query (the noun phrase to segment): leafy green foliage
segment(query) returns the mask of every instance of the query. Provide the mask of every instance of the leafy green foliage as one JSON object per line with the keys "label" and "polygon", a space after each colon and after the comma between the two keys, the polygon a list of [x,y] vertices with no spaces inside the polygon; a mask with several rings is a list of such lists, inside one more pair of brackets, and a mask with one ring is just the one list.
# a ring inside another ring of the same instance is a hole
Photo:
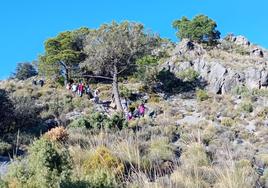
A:
{"label": "leafy green foliage", "polygon": [[99,147],[98,147],[94,153],[84,162],[84,170],[86,174],[95,173],[93,172],[100,169],[104,169],[108,171],[112,172],[116,174],[122,174],[124,170],[124,166],[122,162],[115,156],[113,155],[109,149],[103,146]]}
{"label": "leafy green foliage", "polygon": [[91,128],[91,125],[88,119],[84,117],[80,118],[79,118],[75,120],[68,125],[69,128]]}
{"label": "leafy green foliage", "polygon": [[197,80],[199,76],[199,73],[193,69],[191,68],[189,68],[183,71],[179,72],[178,77],[184,81],[193,82]]}
{"label": "leafy green foliage", "polygon": [[68,128],[82,128],[93,129],[98,130],[102,128],[109,130],[120,130],[127,127],[127,122],[123,115],[120,114],[122,113],[115,113],[110,117],[104,114],[99,112],[94,112],[96,113],[93,113],[89,116],[80,118],[76,120],[69,124]]}
{"label": "leafy green foliage", "polygon": [[90,31],[86,28],[81,28],[72,32],[70,31],[62,32],[57,36],[53,38],[48,39],[45,43],[45,54],[39,57],[39,62],[40,60],[39,67],[40,72],[46,75],[51,76],[59,76],[63,74],[69,79],[71,72],[85,57],[84,53],[82,51],[82,43],[85,37]]}
{"label": "leafy green foliage", "polygon": [[85,51],[88,57],[82,65],[82,67],[97,74],[105,75],[106,76],[110,76],[112,71],[114,74],[114,65],[117,69],[117,73],[121,73],[125,72],[129,73],[133,70],[136,60],[141,57],[150,53],[152,49],[156,47],[158,43],[158,37],[150,33],[145,32],[143,25],[137,23],[124,21],[126,22],[119,23],[113,22],[110,24],[105,24],[101,25],[98,29],[92,31],[87,37],[86,42]]}
{"label": "leafy green foliage", "polygon": [[33,65],[31,63],[27,63],[28,62],[24,63],[21,63],[17,64],[16,71],[14,74],[14,77],[20,80],[25,80],[29,78],[37,75],[37,72]]}
{"label": "leafy green foliage", "polygon": [[11,155],[12,149],[12,145],[6,142],[4,142],[0,140],[0,155],[4,156],[2,155],[8,155],[10,153]]}
{"label": "leafy green foliage", "polygon": [[101,168],[96,170],[95,171],[87,176],[87,177],[90,187],[95,188],[114,188],[118,187],[118,182],[116,181],[116,177],[114,173],[111,172]]}
{"label": "leafy green foliage", "polygon": [[208,17],[204,15],[197,15],[191,20],[190,21],[187,17],[183,17],[179,20],[175,20],[173,23],[173,27],[178,30],[177,35],[178,38],[182,39],[186,38],[199,43],[208,42],[206,43],[212,44],[216,42],[216,40],[220,38],[220,33],[217,29],[216,31],[217,24],[213,20]]}
{"label": "leafy green foliage", "polygon": [[199,89],[199,90],[196,91],[197,100],[201,101],[205,101],[205,100],[209,99],[209,97],[208,93],[204,90]]}
{"label": "leafy green foliage", "polygon": [[149,156],[151,161],[168,160],[173,160],[171,159],[175,156],[173,150],[173,149],[168,141],[168,139],[164,137],[165,138],[160,138],[153,140],[152,141],[149,148]]}
{"label": "leafy green foliage", "polygon": [[222,118],[221,123],[224,127],[225,126],[229,127],[233,126],[235,122],[234,121],[233,119],[229,117],[224,117],[226,118]]}
{"label": "leafy green foliage", "polygon": [[139,59],[136,61],[137,67],[137,71],[135,75],[139,80],[141,80],[145,88],[149,89],[149,91],[151,91],[153,90],[153,86],[158,82],[157,77],[158,71],[157,67],[158,63],[158,59],[152,56],[144,56],[143,58]]}
{"label": "leafy green foliage", "polygon": [[251,102],[247,101],[245,102],[244,102],[240,105],[240,109],[245,112],[249,113],[253,112],[253,106]]}
{"label": "leafy green foliage", "polygon": [[138,23],[130,22],[125,21],[120,24],[113,22],[110,24],[104,24],[99,28],[93,31],[87,36],[85,50],[87,57],[83,64],[81,64],[81,68],[85,69],[88,72],[92,72],[97,75],[101,75],[107,79],[112,80],[113,88],[112,92],[114,96],[116,106],[119,111],[123,111],[122,105],[120,99],[120,94],[118,86],[118,77],[124,75],[128,75],[133,74],[133,70],[135,67],[135,61],[139,58],[150,53],[158,44],[159,38],[152,34],[144,31],[144,25]]}
{"label": "leafy green foliage", "polygon": [[42,188],[51,187],[55,187],[55,188],[60,186],[61,182],[70,180],[71,170],[71,162],[68,150],[64,149],[62,146],[48,140],[41,138],[43,139],[36,140],[30,148],[29,151],[29,155],[27,159],[17,163],[13,163],[9,170],[8,177],[9,182],[13,183],[13,182],[17,183],[15,187],[21,187],[23,186],[36,188],[38,187]]}

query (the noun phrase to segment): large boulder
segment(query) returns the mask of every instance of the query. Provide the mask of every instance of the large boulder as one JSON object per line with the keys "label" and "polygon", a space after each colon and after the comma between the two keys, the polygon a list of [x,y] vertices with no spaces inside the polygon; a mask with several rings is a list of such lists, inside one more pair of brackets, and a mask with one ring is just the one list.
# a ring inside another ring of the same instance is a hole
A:
{"label": "large boulder", "polygon": [[258,47],[255,47],[251,49],[250,54],[252,56],[259,57],[263,58],[264,57],[264,53],[262,49]]}
{"label": "large boulder", "polygon": [[246,46],[250,46],[250,41],[245,37],[241,35],[237,36],[230,36],[229,39],[230,41],[235,43],[237,45]]}

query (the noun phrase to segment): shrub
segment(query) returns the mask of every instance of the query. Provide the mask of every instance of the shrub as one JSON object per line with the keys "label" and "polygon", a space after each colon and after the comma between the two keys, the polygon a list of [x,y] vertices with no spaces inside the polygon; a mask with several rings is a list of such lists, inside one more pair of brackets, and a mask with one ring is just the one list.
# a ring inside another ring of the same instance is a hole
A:
{"label": "shrub", "polygon": [[106,119],[105,124],[105,128],[108,129],[118,129],[120,130],[127,127],[127,122],[124,116],[122,115],[124,114],[120,114],[116,113],[114,114],[109,118]]}
{"label": "shrub", "polygon": [[49,131],[46,133],[45,133],[44,137],[50,140],[51,141],[56,141],[65,142],[68,138],[69,134],[68,136],[67,130],[62,126],[60,126],[55,128],[54,128]]}
{"label": "shrub", "polygon": [[97,188],[112,188],[119,187],[116,178],[115,174],[109,171],[99,168],[101,169],[97,169],[92,173],[87,176],[87,181],[88,181],[90,186],[88,187]]}
{"label": "shrub", "polygon": [[236,95],[241,95],[245,96],[249,94],[250,92],[250,90],[245,86],[237,86],[233,89],[232,90],[231,92]]}
{"label": "shrub", "polygon": [[186,69],[180,72],[179,73],[177,76],[184,81],[193,82],[197,80],[199,76],[199,73],[193,69],[191,68],[187,68],[189,69]]}
{"label": "shrub", "polygon": [[3,188],[8,188],[8,184],[3,180],[2,180],[0,176],[0,187]]}
{"label": "shrub", "polygon": [[0,140],[0,155],[7,155],[12,152],[12,145],[6,142],[4,142]]}
{"label": "shrub", "polygon": [[82,117],[77,119],[76,119],[69,124],[68,127],[69,128],[91,128],[91,125],[88,119],[84,117]]}
{"label": "shrub", "polygon": [[211,187],[205,181],[200,178],[202,177],[193,177],[190,175],[188,175],[184,174],[181,170],[177,170],[172,173],[170,178],[173,183],[174,187],[187,188],[206,188]]}
{"label": "shrub", "polygon": [[234,125],[234,120],[233,119],[228,117],[224,117],[223,119],[222,117],[221,124],[221,125],[225,126],[230,127]]}
{"label": "shrub", "polygon": [[263,154],[259,154],[255,157],[266,167],[268,167],[268,154],[264,153]]}
{"label": "shrub", "polygon": [[160,138],[152,140],[149,147],[149,155],[150,161],[165,160],[172,160],[172,159],[174,156],[173,148],[172,147],[168,141],[168,138],[162,137],[164,138]]}
{"label": "shrub", "polygon": [[94,112],[96,113],[92,113],[89,117],[89,119],[88,117],[91,127],[93,127],[95,129],[99,129],[103,127],[104,126],[104,122],[106,118],[107,120],[107,116],[99,112]]}
{"label": "shrub", "polygon": [[120,88],[120,95],[121,97],[130,98],[132,93],[132,91],[127,88],[128,87],[122,86]]}
{"label": "shrub", "polygon": [[187,148],[185,152],[183,152],[181,157],[181,161],[183,165],[191,167],[189,168],[191,169],[197,167],[204,166],[208,166],[209,164],[209,159],[205,151],[205,150],[204,146],[198,143],[191,143]]}
{"label": "shrub", "polygon": [[228,165],[224,168],[218,169],[217,175],[218,177],[215,187],[224,188],[231,188],[235,187],[240,188],[249,188],[254,187],[255,183],[257,180],[256,172],[255,171],[252,167],[250,161],[242,160],[244,161],[239,161],[233,166]]}
{"label": "shrub", "polygon": [[95,173],[97,170],[102,169],[103,169],[115,174],[120,175],[124,172],[124,166],[122,162],[115,156],[113,155],[109,149],[103,146],[100,146],[94,151],[84,163],[83,168],[84,166],[84,172],[87,174]]}
{"label": "shrub", "polygon": [[42,138],[43,139],[36,140],[29,149],[29,155],[26,159],[22,161],[18,161],[12,164],[13,166],[9,169],[8,176],[8,182],[11,184],[17,183],[15,187],[30,187],[37,188],[55,187],[55,188],[60,186],[61,182],[70,180],[71,170],[71,162],[68,150],[64,149],[61,145],[54,143],[46,139]]}
{"label": "shrub", "polygon": [[138,79],[142,81],[143,85],[143,86],[142,90],[152,92],[155,85],[158,81],[157,77],[158,73],[157,65],[158,63],[158,59],[152,56],[146,56],[142,58],[138,60],[137,59],[136,65],[137,63],[137,71],[135,75]]}
{"label": "shrub", "polygon": [[197,100],[200,101],[204,101],[208,99],[209,99],[209,97],[208,93],[204,90],[198,89],[196,92]]}
{"label": "shrub", "polygon": [[14,73],[14,77],[20,80],[25,80],[29,78],[37,75],[37,72],[33,65],[30,63],[19,63],[16,68],[16,72]]}
{"label": "shrub", "polygon": [[264,107],[262,110],[257,113],[257,116],[262,119],[268,118],[268,107]]}
{"label": "shrub", "polygon": [[243,102],[242,104],[241,102],[240,109],[243,111],[249,113],[253,112],[253,106],[251,102]]}

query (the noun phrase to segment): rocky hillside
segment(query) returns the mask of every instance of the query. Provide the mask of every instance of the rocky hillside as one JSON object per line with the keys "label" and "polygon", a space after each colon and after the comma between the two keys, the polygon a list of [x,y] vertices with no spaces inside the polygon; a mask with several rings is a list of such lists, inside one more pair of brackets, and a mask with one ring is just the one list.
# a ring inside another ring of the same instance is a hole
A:
{"label": "rocky hillside", "polygon": [[202,80],[206,82],[208,89],[214,93],[221,94],[229,93],[233,88],[244,86],[251,89],[255,88],[260,89],[268,86],[268,54],[267,50],[256,45],[251,44],[244,36],[229,36],[224,39],[223,38],[215,49],[205,49],[200,45],[193,43],[188,40],[184,40],[177,45],[176,45],[174,50],[170,51],[170,58],[165,62],[163,66],[169,69],[176,74],[187,69],[192,69],[198,72]]}
{"label": "rocky hillside", "polygon": [[[43,87],[33,84],[33,80],[40,80],[38,76],[22,81],[11,79],[0,82],[0,100],[1,104],[0,131],[0,187],[86,187],[124,187],[131,188],[136,187],[207,188],[211,187],[228,188],[259,188],[268,187],[268,65],[268,52],[259,46],[253,45],[242,36],[230,36],[220,41],[217,46],[213,48],[184,40],[176,45],[168,42],[159,49],[154,51],[155,55],[161,57],[153,72],[153,82],[155,90],[151,90],[145,87],[143,82],[133,75],[119,81],[119,88],[121,97],[129,100],[129,109],[137,109],[141,102],[145,103],[146,111],[144,117],[135,117],[130,119],[115,110],[111,104],[112,84],[100,80],[91,80],[90,84],[92,91],[100,89],[100,103],[96,103],[86,93],[81,97],[53,79],[46,79]],[[191,88],[184,90],[179,87]],[[148,77],[147,73],[141,77]]]}

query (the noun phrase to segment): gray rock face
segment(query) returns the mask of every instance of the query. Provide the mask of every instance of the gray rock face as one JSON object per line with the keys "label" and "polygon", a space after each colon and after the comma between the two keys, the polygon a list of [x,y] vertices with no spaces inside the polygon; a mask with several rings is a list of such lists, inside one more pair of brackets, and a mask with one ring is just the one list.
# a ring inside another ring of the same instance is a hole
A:
{"label": "gray rock face", "polygon": [[[245,86],[252,89],[255,88],[268,87],[268,67],[267,62],[264,62],[257,64],[256,63],[245,66],[241,66],[240,68],[236,68],[236,66],[230,66],[230,64],[236,65],[242,62],[229,62],[223,63],[222,60],[217,61],[217,59],[212,61],[208,61],[204,58],[207,54],[206,50],[203,49],[200,45],[192,43],[186,40],[184,40],[177,45],[171,55],[170,59],[165,63],[162,66],[167,68],[168,67],[172,72],[177,73],[186,69],[192,68],[200,74],[201,78],[207,82],[207,86],[209,90],[215,93],[222,94],[230,92],[234,88],[238,86]],[[238,37],[230,39],[236,43],[241,45],[245,45],[249,46],[250,42],[246,38],[241,36],[236,36]],[[253,52],[257,56],[263,53],[260,48],[254,48],[257,50]],[[179,60],[186,56],[188,56],[182,61]],[[250,56],[249,56],[251,58],[255,58]]]}
{"label": "gray rock face", "polygon": [[233,42],[237,45],[245,46],[249,46],[250,44],[249,40],[243,36],[239,35],[240,36],[231,36],[229,40]]}
{"label": "gray rock face", "polygon": [[252,49],[250,53],[252,56],[260,57],[264,57],[264,53],[263,50],[257,47],[256,47]]}

